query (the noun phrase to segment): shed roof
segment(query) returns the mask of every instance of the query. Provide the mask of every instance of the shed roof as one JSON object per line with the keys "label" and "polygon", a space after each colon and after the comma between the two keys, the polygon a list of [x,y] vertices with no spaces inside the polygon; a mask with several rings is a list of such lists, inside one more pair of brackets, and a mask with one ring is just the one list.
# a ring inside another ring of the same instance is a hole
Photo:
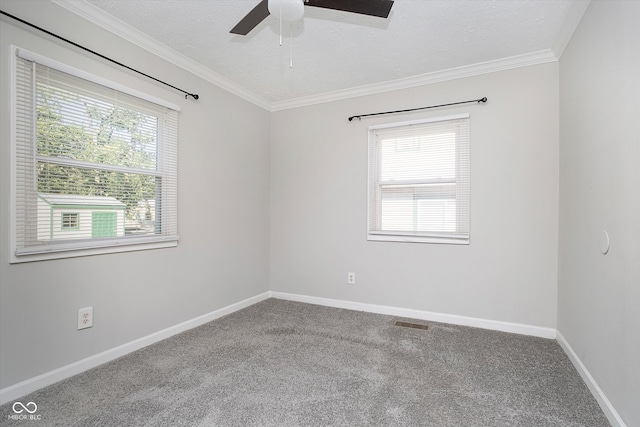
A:
{"label": "shed roof", "polygon": [[48,203],[53,206],[66,205],[71,205],[80,207],[84,206],[89,207],[95,206],[121,208],[125,207],[125,204],[113,197],[101,196],[84,196],[78,195],[56,194],[50,194],[40,193],[39,196]]}

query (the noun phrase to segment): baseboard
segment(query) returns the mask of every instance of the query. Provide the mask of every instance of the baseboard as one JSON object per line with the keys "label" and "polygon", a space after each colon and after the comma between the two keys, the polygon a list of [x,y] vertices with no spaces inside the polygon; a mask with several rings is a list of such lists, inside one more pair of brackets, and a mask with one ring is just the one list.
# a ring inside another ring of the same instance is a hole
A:
{"label": "baseboard", "polygon": [[332,299],[279,292],[269,291],[230,305],[198,317],[122,345],[13,385],[0,390],[0,405],[14,400],[37,390],[95,367],[172,336],[252,305],[271,297],[280,299],[367,312],[467,326],[553,339],[555,338],[568,356],[594,396],[613,427],[626,427],[624,422],[562,334],[554,329],[535,326],[417,310]]}
{"label": "baseboard", "polygon": [[560,331],[557,331],[557,336],[556,340],[563,349],[598,403],[613,427],[626,427],[626,425],[620,416],[597,383]]}
{"label": "baseboard", "polygon": [[92,356],[5,388],[0,390],[0,405],[26,395],[32,392],[100,365],[152,344],[234,312],[252,305],[269,298],[271,292],[266,292],[249,298],[179,324]]}
{"label": "baseboard", "polygon": [[441,313],[387,306],[332,299],[271,291],[270,295],[274,298],[309,303],[313,304],[368,312],[423,320],[467,326],[499,331],[539,337],[552,339],[556,339],[556,330],[552,328],[548,328],[530,325],[475,318]]}

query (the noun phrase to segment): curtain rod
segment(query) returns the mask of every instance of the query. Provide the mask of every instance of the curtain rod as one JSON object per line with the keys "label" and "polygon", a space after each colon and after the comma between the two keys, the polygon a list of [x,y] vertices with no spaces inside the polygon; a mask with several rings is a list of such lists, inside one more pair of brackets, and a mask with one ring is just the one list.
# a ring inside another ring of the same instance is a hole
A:
{"label": "curtain rod", "polygon": [[408,109],[391,111],[374,113],[365,114],[352,116],[347,119],[351,121],[355,118],[359,119],[359,120],[363,117],[390,114],[408,112],[426,109],[442,107],[470,103],[474,102],[481,103],[479,102],[486,103],[488,98],[484,97],[482,98],[473,100],[457,102],[430,106]]}
{"label": "curtain rod", "polygon": [[185,94],[185,100],[190,96],[195,100],[199,99],[199,95],[190,93],[184,90],[158,79],[119,62],[70,40],[49,31],[24,20],[8,13],[4,11],[0,10],[1,14],[13,19],[38,30],[90,53],[108,61],[149,78],[159,83],[163,84],[172,88]]}

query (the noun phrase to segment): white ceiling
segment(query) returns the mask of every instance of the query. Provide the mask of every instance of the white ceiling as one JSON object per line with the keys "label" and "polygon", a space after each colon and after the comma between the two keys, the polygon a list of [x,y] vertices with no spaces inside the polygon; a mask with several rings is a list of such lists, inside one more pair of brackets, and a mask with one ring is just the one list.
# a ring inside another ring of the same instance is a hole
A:
{"label": "white ceiling", "polygon": [[[589,2],[580,0],[396,0],[387,19],[305,6],[305,15],[301,21],[283,25],[283,45],[279,45],[279,21],[271,15],[246,36],[233,35],[228,32],[260,0],[86,0],[82,2],[67,0],[53,0],[148,49],[266,108],[275,109],[336,97],[367,93],[500,69],[557,60]],[[293,57],[293,69],[288,65]]]}

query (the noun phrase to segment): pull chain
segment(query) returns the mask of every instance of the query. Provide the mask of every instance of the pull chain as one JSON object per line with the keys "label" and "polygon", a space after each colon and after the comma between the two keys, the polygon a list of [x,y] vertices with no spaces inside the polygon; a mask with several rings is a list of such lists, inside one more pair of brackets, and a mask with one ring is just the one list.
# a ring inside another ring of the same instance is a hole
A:
{"label": "pull chain", "polygon": [[290,65],[289,63],[290,68],[293,68],[293,33],[292,29],[293,25],[294,24],[290,23]]}
{"label": "pull chain", "polygon": [[279,43],[281,47],[282,45],[282,5],[280,5],[279,14],[280,12],[279,27]]}

